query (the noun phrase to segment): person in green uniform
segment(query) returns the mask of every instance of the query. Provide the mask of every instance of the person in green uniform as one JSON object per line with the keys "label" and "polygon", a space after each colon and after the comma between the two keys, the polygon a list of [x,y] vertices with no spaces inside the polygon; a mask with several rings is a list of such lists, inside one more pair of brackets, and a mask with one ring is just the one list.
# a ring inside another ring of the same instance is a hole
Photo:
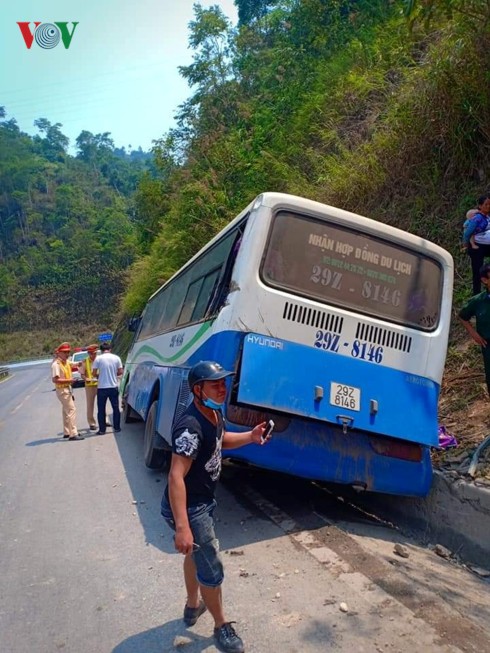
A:
{"label": "person in green uniform", "polygon": [[[459,312],[459,317],[470,336],[481,348],[484,365],[485,377],[488,391],[490,396],[490,264],[485,264],[480,269],[480,278],[485,290],[471,298],[463,307]],[[471,321],[475,317],[475,327]]]}

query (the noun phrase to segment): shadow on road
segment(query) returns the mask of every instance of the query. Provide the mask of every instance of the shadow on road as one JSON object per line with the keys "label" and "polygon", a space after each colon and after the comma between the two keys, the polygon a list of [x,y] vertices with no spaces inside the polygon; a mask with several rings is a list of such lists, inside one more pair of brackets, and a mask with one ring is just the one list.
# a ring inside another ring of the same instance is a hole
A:
{"label": "shadow on road", "polygon": [[49,437],[51,438],[46,438],[32,441],[25,444],[26,447],[33,447],[42,445],[47,444],[52,444],[64,442],[64,438],[56,437]]}
{"label": "shadow on road", "polygon": [[[47,444],[64,443],[69,442],[69,438],[64,438],[62,432],[58,432],[56,437],[49,437],[32,441],[25,443],[25,447],[33,447],[42,445]],[[79,429],[79,433],[83,436],[84,439],[90,439],[94,437],[98,438],[102,436],[97,436],[95,432],[90,430],[88,428],[84,429]]]}
{"label": "shadow on road", "polygon": [[[218,489],[217,532],[223,549],[244,546],[267,537],[282,536],[283,532],[273,528],[246,528],[242,523],[244,519],[271,523],[267,508],[259,509],[244,489],[251,488],[298,523],[298,530],[310,529],[315,530],[325,527],[326,521],[333,523],[342,522],[342,528],[349,533],[351,523],[353,528],[361,524],[369,524],[372,536],[389,541],[398,542],[401,535],[394,529],[390,529],[387,525],[369,517],[367,513],[352,508],[347,501],[339,501],[337,492],[326,493],[307,480],[257,468],[225,464]],[[172,535],[160,515],[160,502],[167,480],[167,474],[161,471],[148,469],[144,464],[143,451],[143,440],[144,424],[139,422],[134,424],[122,424],[122,433],[115,438],[117,446],[135,502],[135,508],[141,521],[147,543],[160,549],[164,547],[163,540],[170,541],[170,551],[173,546]]]}
{"label": "shadow on road", "polygon": [[[225,464],[217,493],[216,530],[224,556],[225,566],[228,555],[243,555],[241,549],[257,542],[272,542],[286,533],[293,535],[304,532],[313,534],[317,543],[311,546],[323,546],[332,551],[349,566],[351,572],[358,572],[417,614],[429,613],[435,615],[430,623],[441,633],[448,629],[446,619],[437,611],[437,602],[441,598],[460,608],[467,604],[467,595],[476,588],[474,579],[453,574],[451,565],[427,551],[434,559],[419,566],[417,559],[404,560],[393,554],[393,547],[395,543],[413,544],[412,554],[416,553],[417,543],[395,526],[376,518],[376,509],[370,510],[371,496],[364,495],[363,507],[355,505],[347,490],[343,496],[339,487],[325,488],[303,479],[262,469]],[[147,543],[167,552],[173,552],[173,534],[160,516],[160,502],[166,483],[166,474],[145,468],[143,457],[143,423],[123,425],[123,432],[116,440]],[[172,623],[136,636],[149,641],[170,642],[180,631]],[[452,636],[457,642],[475,639],[464,620],[455,619]],[[210,642],[205,639],[184,646],[189,653],[203,651]],[[474,613],[488,615],[488,604],[474,597]],[[114,650],[118,653],[130,652],[131,638]],[[362,540],[380,542],[373,550],[364,549]],[[148,653],[162,649],[144,648],[136,648],[132,651],[143,650]],[[353,627],[361,629],[354,618]],[[421,613],[420,604],[426,606]]]}
{"label": "shadow on road", "polygon": [[[155,628],[130,636],[114,648],[112,653],[134,653],[140,651],[146,653],[162,653],[162,650],[177,650],[181,647],[188,653],[200,653],[209,649],[213,642],[213,637],[204,637],[196,633],[186,629],[181,619],[174,620]],[[171,641],[175,644],[172,646],[168,645]],[[182,639],[176,641],[177,637]],[[164,643],[166,648],[162,649]]]}
{"label": "shadow on road", "polygon": [[[135,506],[144,531],[146,543],[166,552],[173,552],[173,534],[162,518],[160,512],[161,499],[167,482],[167,474],[161,471],[146,468],[143,456],[143,437],[144,425],[140,423],[122,425],[122,433],[116,437],[116,442],[126,474],[126,478],[133,495]],[[254,510],[253,518],[269,525],[267,529],[248,528],[243,522],[250,519],[250,506],[238,506],[235,499],[222,486],[218,486],[217,496],[218,506],[216,513],[216,530],[222,549],[244,546],[266,538],[270,538],[282,536],[261,511]]]}

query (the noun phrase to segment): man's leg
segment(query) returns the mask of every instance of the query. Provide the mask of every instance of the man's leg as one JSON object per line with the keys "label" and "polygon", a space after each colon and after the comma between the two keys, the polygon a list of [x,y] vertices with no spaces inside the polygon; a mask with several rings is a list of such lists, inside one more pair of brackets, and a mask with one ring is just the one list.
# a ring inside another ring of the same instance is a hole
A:
{"label": "man's leg", "polygon": [[64,436],[68,437],[71,435],[70,428],[67,416],[67,412],[65,408],[65,404],[63,396],[63,389],[59,388],[55,388],[57,397],[60,402],[62,406],[62,414],[63,430]]}
{"label": "man's leg", "polygon": [[70,423],[72,436],[78,435],[78,430],[76,422],[76,407],[74,399],[70,388],[68,398],[68,418]]}
{"label": "man's leg", "polygon": [[220,628],[225,622],[223,610],[221,584],[223,580],[223,567],[219,553],[219,546],[215,534],[213,513],[217,502],[213,501],[204,511],[198,507],[194,508],[188,507],[189,523],[194,537],[194,541],[199,548],[194,554],[186,556],[189,560],[184,560],[184,573],[188,599],[194,602],[193,608],[198,604],[198,593],[195,586],[197,581],[204,602],[215,622],[215,627]]}
{"label": "man's leg", "polygon": [[199,584],[196,576],[197,572],[195,564],[192,555],[186,555],[184,561],[184,577],[187,595],[187,601],[186,605],[191,608],[197,608],[200,603],[199,590],[207,608],[215,621],[215,627],[219,628],[225,623],[225,619],[223,609],[221,585],[217,587],[211,587]]}
{"label": "man's leg", "polygon": [[68,437],[70,434],[68,429],[68,425],[66,424],[65,411],[64,405],[63,402],[62,393],[61,389],[56,387],[55,389],[57,397],[57,398],[60,402],[62,406],[62,414],[63,432],[64,436]]}
{"label": "man's leg", "polygon": [[215,628],[219,628],[225,623],[225,619],[223,609],[221,585],[217,587],[212,587],[200,585],[200,591],[206,606],[213,618],[215,623]]}
{"label": "man's leg", "polygon": [[113,413],[113,424],[114,430],[119,431],[120,429],[120,415],[119,402],[119,398],[118,387],[109,389],[109,399],[112,407]]}
{"label": "man's leg", "polygon": [[483,358],[484,366],[485,377],[487,389],[490,396],[490,343],[488,343],[486,347],[481,348]]}
{"label": "man's leg", "polygon": [[187,594],[187,600],[186,605],[191,608],[196,608],[200,605],[199,584],[197,578],[197,573],[195,564],[192,555],[186,555],[184,559],[184,577]]}
{"label": "man's leg", "polygon": [[63,410],[63,417],[64,435],[75,436],[78,434],[76,423],[76,409],[71,389],[67,389],[63,388],[60,393],[60,401],[62,402]]}
{"label": "man's leg", "polygon": [[106,420],[105,409],[106,405],[107,395],[106,389],[98,389],[97,394],[97,405],[98,411],[97,413],[99,429],[99,433],[105,433],[106,427]]}
{"label": "man's leg", "polygon": [[199,590],[206,606],[214,620],[215,627],[218,628],[225,623],[225,616],[223,612],[223,602],[221,588],[221,584],[217,587],[208,587],[205,585],[200,585],[197,579],[197,570],[191,555],[186,555],[184,559],[184,574],[185,588],[187,592],[187,607],[191,608],[195,608],[199,607]]}
{"label": "man's leg", "polygon": [[96,422],[94,418],[94,408],[95,400],[97,393],[97,386],[85,386],[86,399],[87,417],[88,424],[91,429],[95,429],[96,425]]}
{"label": "man's leg", "polygon": [[480,269],[484,262],[485,250],[481,245],[479,249],[475,250],[469,247],[467,251],[469,256],[471,260],[472,276],[472,288],[473,296],[481,292]]}

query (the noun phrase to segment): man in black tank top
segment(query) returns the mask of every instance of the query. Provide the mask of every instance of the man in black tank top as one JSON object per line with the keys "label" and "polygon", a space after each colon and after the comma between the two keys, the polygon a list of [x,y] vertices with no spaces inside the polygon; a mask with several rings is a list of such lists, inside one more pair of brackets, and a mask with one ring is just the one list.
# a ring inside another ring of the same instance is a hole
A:
{"label": "man in black tank top", "polygon": [[188,598],[184,610],[184,622],[189,626],[194,625],[201,614],[208,609],[214,619],[214,639],[219,649],[228,653],[243,653],[244,647],[232,624],[225,619],[222,601],[221,585],[224,577],[218,542],[215,535],[213,513],[216,506],[215,490],[221,469],[221,451],[254,443],[261,446],[265,422],[244,433],[226,432],[221,411],[227,392],[225,378],[234,374],[223,369],[219,363],[204,361],[195,365],[189,372],[189,385],[193,395],[193,401],[174,427],[172,434],[172,457],[167,486],[162,501],[162,514],[175,533],[175,549],[184,555],[184,578]]}

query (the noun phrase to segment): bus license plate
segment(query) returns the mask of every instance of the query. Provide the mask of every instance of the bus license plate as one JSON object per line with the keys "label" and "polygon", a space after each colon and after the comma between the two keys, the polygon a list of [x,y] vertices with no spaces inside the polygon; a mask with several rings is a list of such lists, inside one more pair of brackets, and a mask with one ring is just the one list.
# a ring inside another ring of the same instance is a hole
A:
{"label": "bus license plate", "polygon": [[356,411],[360,411],[360,389],[350,386],[335,382],[331,382],[330,395],[330,401],[331,405],[341,408],[345,408]]}

